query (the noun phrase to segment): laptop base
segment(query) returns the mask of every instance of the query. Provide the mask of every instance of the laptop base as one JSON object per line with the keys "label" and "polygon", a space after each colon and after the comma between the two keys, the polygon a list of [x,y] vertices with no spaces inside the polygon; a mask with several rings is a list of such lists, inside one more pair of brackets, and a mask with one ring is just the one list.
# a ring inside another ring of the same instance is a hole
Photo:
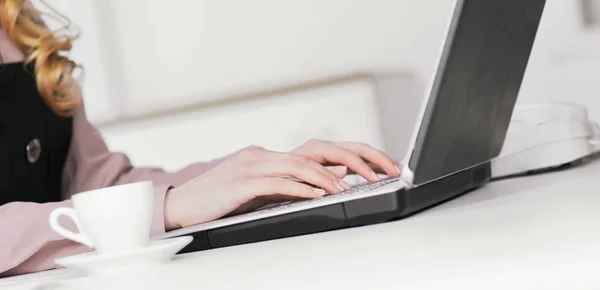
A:
{"label": "laptop base", "polygon": [[484,185],[491,179],[491,167],[489,162],[423,185],[407,190],[403,189],[395,192],[297,212],[209,230],[190,234],[194,237],[193,241],[179,253],[185,253],[250,243],[303,235],[398,220],[427,209],[473,190]]}

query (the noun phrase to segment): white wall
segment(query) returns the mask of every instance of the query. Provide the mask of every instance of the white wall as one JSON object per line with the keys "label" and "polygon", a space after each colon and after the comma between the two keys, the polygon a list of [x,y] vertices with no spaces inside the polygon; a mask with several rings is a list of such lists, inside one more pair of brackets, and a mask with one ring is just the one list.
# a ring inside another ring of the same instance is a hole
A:
{"label": "white wall", "polygon": [[317,78],[357,71],[384,69],[401,70],[414,67],[422,73],[432,66],[451,0],[434,0],[435,6],[428,1],[352,0],[312,0],[292,1],[270,0],[231,0],[209,1],[170,0],[167,6],[163,0],[141,0],[119,1],[112,0],[121,59],[127,69],[128,98],[123,105],[139,113],[177,105],[164,100],[169,97],[176,97],[179,102],[190,103]]}
{"label": "white wall", "polygon": [[413,76],[406,74],[361,75],[324,83],[272,93],[254,98],[248,98],[237,102],[138,120],[102,126],[101,130],[109,147],[114,150],[127,152],[133,164],[140,166],[162,167],[168,170],[175,170],[196,161],[208,160],[231,153],[248,145],[256,145],[278,151],[288,151],[312,138],[336,141],[349,141],[364,142],[385,151],[398,160],[404,157],[416,120],[416,116],[422,102],[421,93],[423,89]]}
{"label": "white wall", "polygon": [[[420,73],[426,73],[432,69],[451,1],[444,0],[422,1],[396,0],[308,0],[298,1],[258,0],[249,1],[239,0],[169,0],[131,0],[127,1],[107,0],[49,0],[74,20],[82,28],[82,37],[76,48],[75,56],[87,67],[88,74],[84,86],[91,119],[95,122],[107,121],[126,114],[136,114],[189,104],[329,76],[358,71],[415,69]],[[114,111],[102,109],[110,106]]]}
{"label": "white wall", "polygon": [[231,153],[249,145],[255,145],[278,151],[288,151],[312,138],[318,138],[335,141],[343,141],[352,140],[366,142],[378,148],[384,148],[378,115],[374,84],[369,79],[359,79],[320,87],[309,88],[305,90],[274,94],[268,97],[161,117],[142,120],[120,125],[103,127],[102,132],[109,146],[114,150],[127,152],[132,162],[138,166],[162,167],[168,170],[175,170],[196,161],[208,160]]}
{"label": "white wall", "polygon": [[[322,77],[358,71],[399,70],[413,70],[424,80],[430,77],[443,34],[452,0],[415,1],[411,0],[222,0],[218,1],[202,0],[127,0],[49,0],[82,28],[82,37],[73,55],[88,68],[84,86],[90,119],[98,123],[124,116],[156,111],[304,81]],[[600,116],[600,102],[594,92],[600,57],[600,33],[598,29],[585,31],[582,25],[580,4],[582,0],[549,0],[523,89],[522,100],[539,99],[560,99],[577,101],[590,105],[593,116]]]}
{"label": "white wall", "polygon": [[[528,68],[520,95],[520,101],[547,100],[566,101],[580,103],[587,106],[593,119],[600,120],[600,26],[586,28],[583,22],[580,4],[580,0],[548,0],[541,25]],[[587,0],[600,2],[599,0]]]}
{"label": "white wall", "polygon": [[[84,91],[88,113],[91,121],[100,125],[116,119],[222,99],[318,79],[361,71],[413,71],[420,83],[426,83],[431,76],[442,39],[452,0],[251,0],[169,0],[48,0],[81,27],[83,34],[72,55],[87,67]],[[592,119],[600,120],[600,93],[598,71],[600,67],[600,28],[585,28],[581,17],[580,0],[547,0],[547,6],[522,89],[519,101],[546,100],[573,101],[589,106]],[[163,164],[173,168],[185,163],[185,156],[175,157],[166,151],[178,142],[192,146],[184,133],[195,129],[200,136],[230,140],[222,143],[211,143],[195,150],[193,158],[205,159],[256,141],[254,137],[219,136],[218,131],[205,125],[217,112],[228,119],[256,103],[247,103],[239,106],[195,112],[176,117],[119,126],[100,126],[112,149],[132,152],[135,161],[141,164]],[[351,112],[359,108],[335,95],[321,101],[333,107],[338,106]],[[161,134],[150,134],[149,127],[178,133],[168,141],[162,140],[151,146],[146,144]],[[263,135],[259,141],[278,147],[288,146],[290,139],[276,140],[280,135]],[[377,143],[389,136],[367,136],[372,127],[364,126],[355,138]],[[313,130],[304,131],[302,136],[319,135],[321,117],[304,121]],[[365,104],[375,103],[375,95],[364,90],[355,97]],[[265,119],[248,117],[259,110],[247,116],[245,126],[264,126]],[[291,112],[302,102],[291,101],[277,112]],[[218,126],[242,132],[230,120]],[[316,104],[321,93],[302,95]],[[342,121],[333,131],[347,132],[342,136],[353,136],[343,129]],[[398,113],[409,115],[413,109],[410,105]],[[172,130],[165,129],[177,122],[184,124]],[[290,129],[290,135],[303,131],[298,127]],[[415,96],[401,96],[408,99]]]}

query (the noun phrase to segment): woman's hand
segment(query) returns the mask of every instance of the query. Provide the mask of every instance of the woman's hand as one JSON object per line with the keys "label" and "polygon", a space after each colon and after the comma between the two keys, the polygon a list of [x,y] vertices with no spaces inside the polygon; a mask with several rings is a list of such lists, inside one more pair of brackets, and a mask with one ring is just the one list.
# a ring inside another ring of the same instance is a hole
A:
{"label": "woman's hand", "polygon": [[370,182],[377,182],[379,179],[376,173],[386,174],[390,176],[396,177],[400,176],[401,170],[399,164],[385,153],[373,148],[367,144],[352,142],[332,142],[314,139],[308,141],[303,145],[293,150],[292,153],[298,154],[309,158],[323,165],[344,165]]}
{"label": "woman's hand", "polygon": [[[274,201],[297,199],[311,199],[318,198],[327,193],[340,193],[351,187],[341,179],[345,174],[345,170],[336,174],[336,169],[328,169],[307,156],[291,153],[282,153],[269,151],[256,147],[249,147],[239,152],[214,168],[194,179],[176,188],[169,190],[165,200],[165,225],[168,230],[192,225],[217,219],[231,213],[239,213],[249,211]],[[356,162],[349,162],[354,166]]]}

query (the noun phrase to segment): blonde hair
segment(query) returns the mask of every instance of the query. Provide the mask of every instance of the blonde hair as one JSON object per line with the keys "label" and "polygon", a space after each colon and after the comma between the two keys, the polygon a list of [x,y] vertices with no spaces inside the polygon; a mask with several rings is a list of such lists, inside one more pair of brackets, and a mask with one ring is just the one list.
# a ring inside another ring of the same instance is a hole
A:
{"label": "blonde hair", "polygon": [[75,92],[77,88],[76,83],[73,79],[73,73],[79,66],[63,54],[70,51],[74,38],[64,35],[59,35],[53,32],[43,23],[40,12],[27,0],[0,0],[0,27],[4,30],[14,43],[26,56],[25,62],[29,64],[33,62],[37,88],[45,102],[57,115],[67,117],[71,115],[80,102],[79,94]]}

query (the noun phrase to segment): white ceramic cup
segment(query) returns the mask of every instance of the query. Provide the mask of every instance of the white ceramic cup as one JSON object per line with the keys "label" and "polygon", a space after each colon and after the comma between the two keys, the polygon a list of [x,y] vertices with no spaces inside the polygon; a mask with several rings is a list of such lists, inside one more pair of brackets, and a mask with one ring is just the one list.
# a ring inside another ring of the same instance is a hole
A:
{"label": "white ceramic cup", "polygon": [[[97,253],[104,254],[121,253],[147,246],[149,242],[154,209],[153,194],[153,182],[146,181],[97,189],[72,195],[73,208],[61,207],[52,211],[49,217],[50,226],[55,231],[66,238],[96,249]],[[69,217],[78,229],[78,233],[73,232],[61,226],[58,221],[61,216]]]}

